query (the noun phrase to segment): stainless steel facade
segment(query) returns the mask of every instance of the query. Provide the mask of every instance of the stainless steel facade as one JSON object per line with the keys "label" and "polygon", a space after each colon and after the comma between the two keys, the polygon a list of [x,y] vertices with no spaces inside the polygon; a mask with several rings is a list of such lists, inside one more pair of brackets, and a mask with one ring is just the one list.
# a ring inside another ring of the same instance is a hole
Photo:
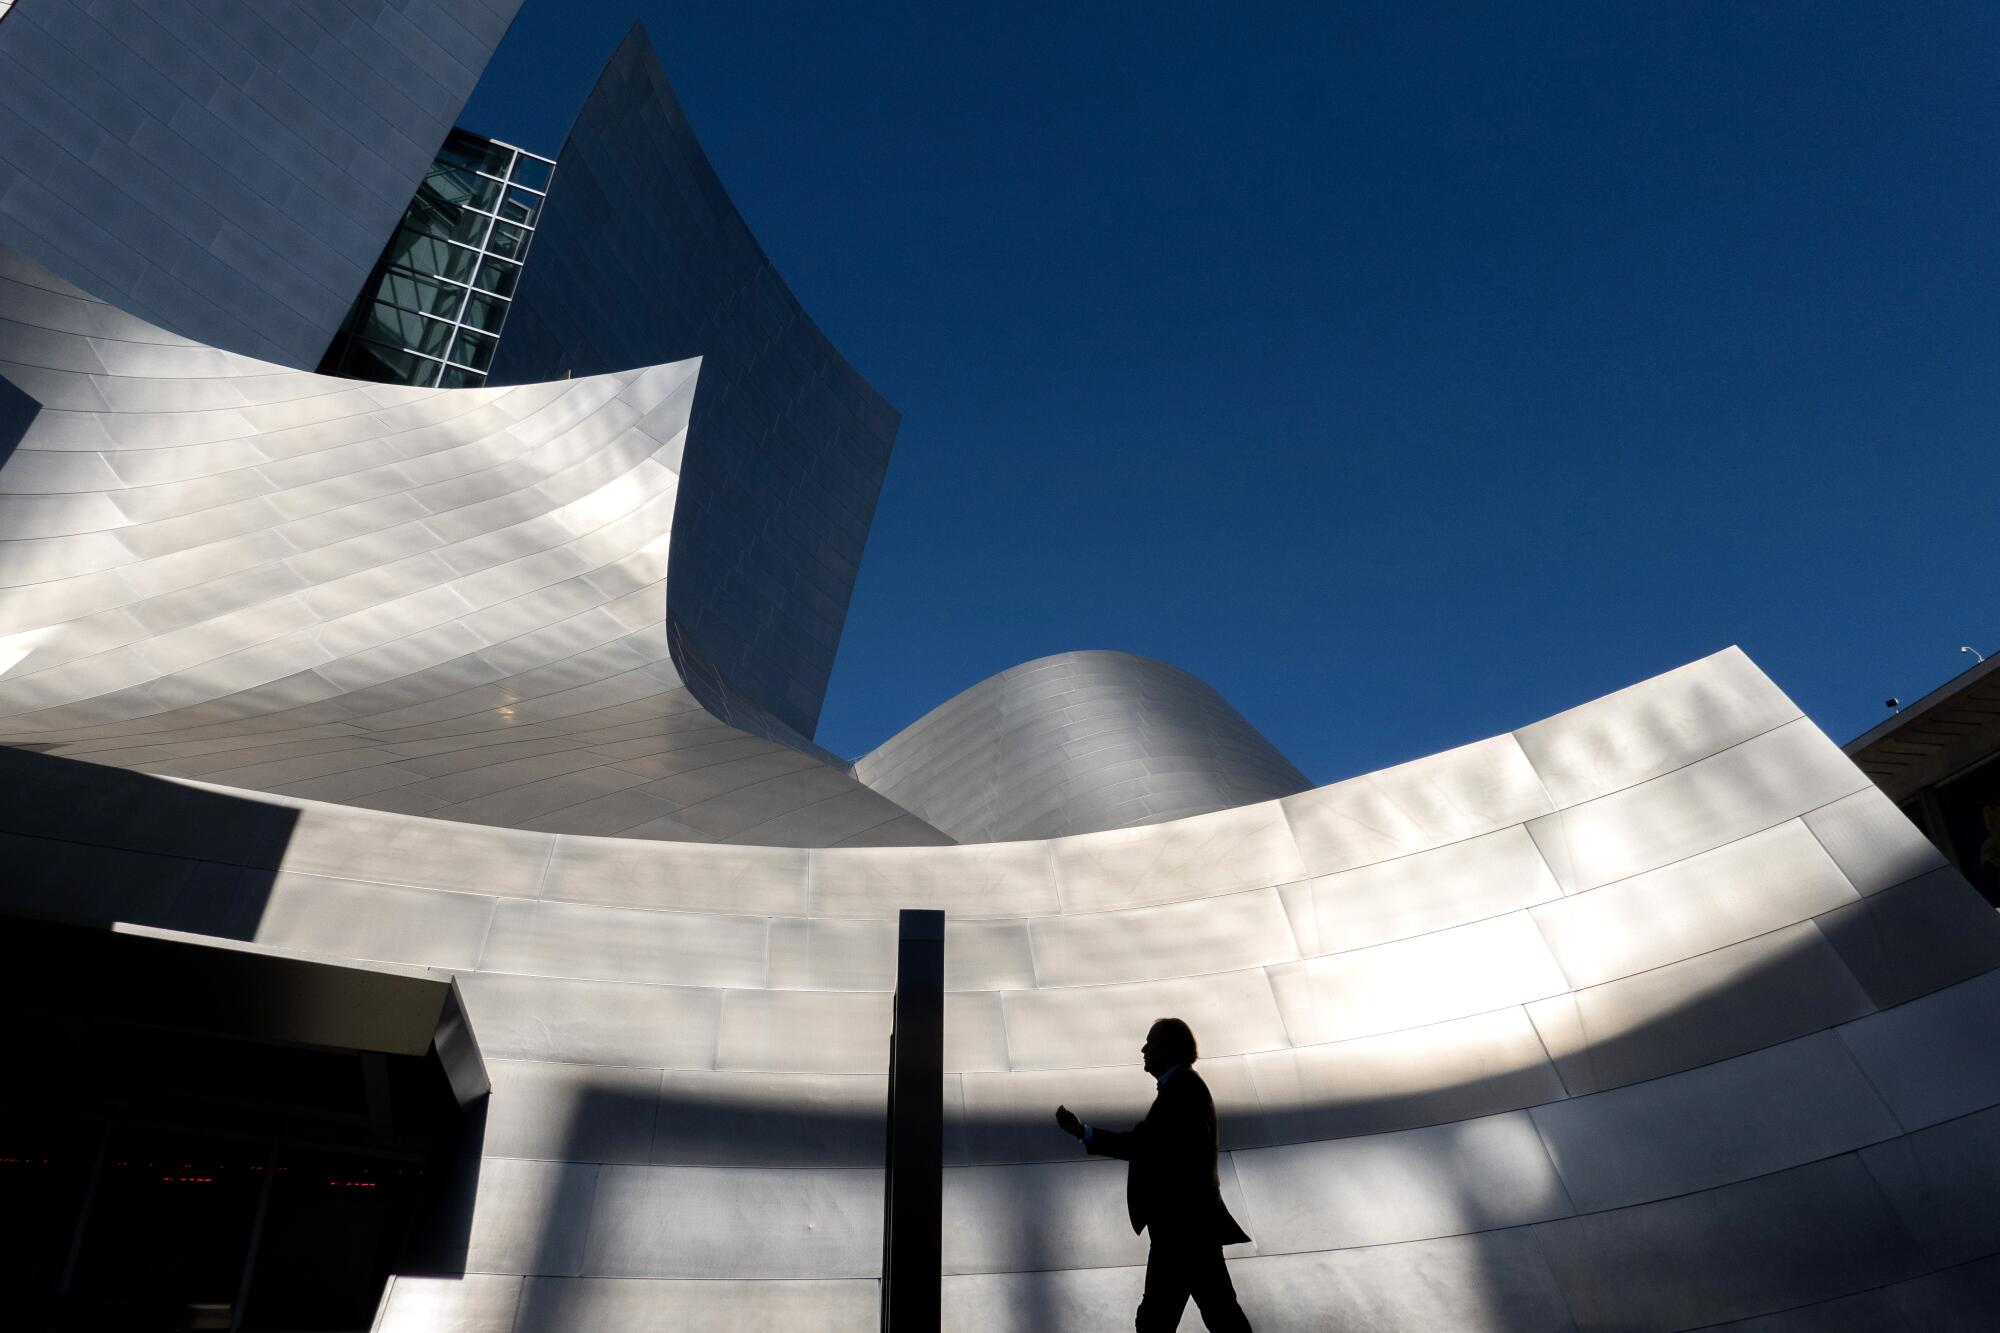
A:
{"label": "stainless steel facade", "polygon": [[862,552],[900,417],[844,360],[791,294],[741,218],[699,147],[644,31],[635,25],[611,58],[558,155],[560,166],[490,379],[495,384],[536,382],[701,356],[704,368],[689,424],[703,451],[689,457],[670,557],[679,576],[669,588],[668,613],[676,660],[697,698],[740,727],[789,740],[813,735]]}
{"label": "stainless steel facade", "polygon": [[0,497],[0,740],[150,772],[450,819],[571,833],[826,845],[948,841],[816,751],[749,735],[708,712],[681,681],[668,645],[669,547],[682,505],[698,492],[685,464],[706,447],[687,419],[701,366],[693,361],[512,389],[451,390],[356,383],[282,368],[188,343],[91,298],[0,246],[0,367],[20,408]]}
{"label": "stainless steel facade", "polygon": [[1312,784],[1208,684],[1166,663],[1126,653],[1082,651],[1037,660],[991,677],[931,711],[855,763],[856,777],[963,843],[1051,837],[1159,822],[1293,794]]}
{"label": "stainless steel facade", "polygon": [[[806,743],[843,607],[816,602],[819,530],[861,545],[893,426],[806,322],[733,220],[648,271],[629,231],[586,260],[593,168],[579,150],[551,200],[531,274],[551,265],[543,312],[573,295],[642,330],[591,272],[672,303],[695,290],[714,345],[575,366],[577,378],[501,389],[405,388],[330,379],[211,348],[84,291],[21,252],[0,250],[0,776],[0,909],[232,941],[231,948],[450,974],[493,1082],[475,1153],[445,1191],[452,1249],[405,1255],[382,1300],[377,1329],[871,1328],[877,1320],[884,1076],[897,912],[945,910],[944,1327],[1095,1330],[1127,1320],[1143,1276],[1116,1169],[1080,1155],[1048,1118],[1059,1100],[1103,1124],[1138,1115],[1151,1093],[1135,1048],[1152,1018],[1188,1019],[1223,1118],[1222,1192],[1253,1238],[1228,1258],[1259,1329],[1988,1328],[2000,1314],[2000,918],[1776,685],[1733,648],[1512,733],[1338,784],[1120,827],[949,847],[941,833]],[[1290,785],[1273,750],[1190,683],[1136,659],[1077,655],[1077,674],[1140,683],[1103,715],[1140,770],[1089,764],[1090,711],[1028,694],[1026,768],[1089,809],[1097,787],[1149,802],[1187,716],[1207,716],[1193,771]],[[714,201],[644,39],[627,40],[570,141],[666,155],[656,189]],[[952,765],[954,746],[1002,754],[1008,710],[947,706],[905,735],[968,819],[1030,818]],[[699,618],[731,588],[740,620]],[[742,281],[689,288],[709,263]]]}
{"label": "stainless steel facade", "polygon": [[[1047,1120],[1057,1100],[1104,1124],[1138,1114],[1151,1092],[1132,1048],[1159,1013],[1189,1018],[1222,1113],[1226,1201],[1255,1240],[1230,1252],[1233,1279],[1258,1328],[1520,1329],[1975,1328],[2000,1308],[2000,1236],[1989,1205],[2000,1130],[2000,921],[1893,807],[1740,653],[1729,651],[1506,736],[1287,798],[1140,828],[977,847],[802,850],[556,836],[194,787],[151,817],[92,764],[1,750],[0,817],[9,905],[235,936],[260,949],[442,968],[456,974],[494,1083],[478,1165],[457,1186],[466,1244],[446,1276],[428,1262],[391,1280],[380,1329],[499,1326],[520,1332],[639,1325],[870,1329],[880,1240],[883,1069],[897,910],[924,905],[947,913],[945,1328],[1038,1330],[1118,1327],[1136,1301],[1145,1246],[1123,1224],[1122,1174],[1080,1154]],[[245,841],[269,812],[287,817],[285,837]]]}
{"label": "stainless steel facade", "polygon": [[296,368],[316,365],[516,11],[521,0],[190,0],[167,7],[139,0],[38,0],[14,8],[0,25],[0,239],[61,277],[172,333]]}

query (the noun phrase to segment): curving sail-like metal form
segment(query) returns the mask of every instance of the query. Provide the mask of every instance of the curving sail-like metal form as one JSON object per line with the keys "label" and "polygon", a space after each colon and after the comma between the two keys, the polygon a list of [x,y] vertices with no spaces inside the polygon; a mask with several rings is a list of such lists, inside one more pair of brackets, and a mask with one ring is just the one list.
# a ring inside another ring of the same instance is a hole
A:
{"label": "curving sail-like metal form", "polygon": [[[0,750],[8,904],[247,939],[268,950],[437,966],[458,976],[494,1083],[478,1165],[460,1180],[463,1247],[392,1278],[379,1328],[874,1327],[879,1256],[881,1109],[896,909],[947,909],[945,1293],[948,1328],[1042,1330],[1118,1327],[1137,1300],[1145,1248],[1125,1227],[1118,1167],[1079,1155],[1047,1118],[1058,1100],[1105,1124],[1139,1113],[1151,1091],[1134,1049],[1149,1019],[1174,1012],[1194,1024],[1224,1122],[1223,1191],[1255,1240],[1229,1256],[1246,1309],[1259,1329],[1599,1329],[1971,1327],[2000,1307],[2000,1233],[1989,1204],[2000,1135],[2000,921],[1781,691],[1734,649],[1512,734],[1293,797],[1140,828],[979,847],[794,850],[547,835],[171,784],[40,755]],[[278,808],[285,835],[247,841],[227,812]]]}
{"label": "curving sail-like metal form", "polygon": [[691,689],[713,712],[752,732],[787,741],[813,736],[900,416],[844,359],[793,296],[737,211],[691,130],[643,28],[635,23],[611,57],[562,145],[560,181],[544,208],[492,371],[492,383],[541,382],[699,356],[705,365],[688,420],[698,447],[687,454],[670,555],[678,574],[669,589],[668,612],[676,662]]}
{"label": "curving sail-like metal form", "polygon": [[0,490],[0,740],[161,774],[443,818],[573,833],[814,845],[948,841],[801,740],[788,744],[743,732],[701,706],[671,660],[667,569],[685,485],[697,360],[513,389],[437,390],[355,383],[282,368],[189,343],[92,298],[0,247],[0,372],[12,386]]}
{"label": "curving sail-like metal form", "polygon": [[859,779],[963,843],[1049,837],[1154,823],[1289,795],[1311,786],[1304,776],[1210,685],[1167,663],[1127,653],[1078,651],[1033,661],[993,676],[941,705],[854,763]]}

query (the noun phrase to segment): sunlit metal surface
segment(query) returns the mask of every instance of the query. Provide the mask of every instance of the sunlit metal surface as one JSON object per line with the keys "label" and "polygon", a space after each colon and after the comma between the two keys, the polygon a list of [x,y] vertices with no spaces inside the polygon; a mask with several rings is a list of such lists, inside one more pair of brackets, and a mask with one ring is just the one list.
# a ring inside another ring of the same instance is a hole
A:
{"label": "sunlit metal surface", "polygon": [[438,390],[367,384],[298,372],[195,345],[93,299],[17,254],[0,249],[0,361],[17,422],[0,471],[0,638],[14,647],[0,681],[0,740],[150,772],[451,820],[575,833],[799,845],[941,843],[943,835],[862,785],[808,743],[748,734],[709,712],[682,682],[669,639],[669,551],[685,485],[698,360],[514,389]]}
{"label": "sunlit metal surface", "polygon": [[934,709],[854,764],[861,780],[962,842],[1043,838],[1162,822],[1298,793],[1311,785],[1287,759],[1209,685],[1168,664],[1126,653],[1081,652],[1040,659],[995,675]]}
{"label": "sunlit metal surface", "polygon": [[[1256,1240],[1231,1252],[1232,1276],[1259,1328],[1691,1328],[1780,1314],[1808,1328],[1829,1308],[1868,1327],[1922,1329],[1991,1313],[2000,1242],[1986,1188],[2000,1131],[2000,927],[1991,911],[1739,652],[1730,650],[1525,731],[1289,798],[1147,827],[987,846],[793,850],[610,840],[464,825],[439,856],[400,855],[446,825],[418,817],[169,783],[48,756],[1,750],[0,819],[12,902],[57,904],[327,956],[441,964],[456,970],[495,1086],[479,1172],[461,1186],[470,1232],[460,1280],[412,1272],[390,1288],[383,1327],[586,1328],[605,1320],[739,1319],[746,1327],[871,1327],[879,1250],[881,1111],[895,912],[905,906],[947,906],[945,1327],[1078,1330],[1123,1323],[1137,1299],[1145,1247],[1122,1223],[1122,1174],[1077,1154],[1047,1119],[1058,1100],[1105,1124],[1141,1114],[1151,1091],[1135,1055],[1146,1022],[1166,1011],[1191,1019],[1222,1120],[1224,1197]],[[284,841],[229,838],[274,806],[293,824]],[[140,862],[177,867],[167,889],[134,873]],[[1688,699],[1759,699],[1705,714]],[[1243,860],[1195,852],[1209,843],[1248,849]]]}

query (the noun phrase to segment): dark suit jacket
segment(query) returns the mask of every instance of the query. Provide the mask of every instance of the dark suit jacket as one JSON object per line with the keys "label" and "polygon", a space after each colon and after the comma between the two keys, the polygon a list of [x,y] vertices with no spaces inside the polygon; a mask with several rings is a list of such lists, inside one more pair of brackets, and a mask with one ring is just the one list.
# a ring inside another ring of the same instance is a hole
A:
{"label": "dark suit jacket", "polygon": [[1170,1076],[1143,1120],[1130,1131],[1109,1131],[1093,1126],[1087,1148],[1090,1153],[1128,1160],[1127,1208],[1135,1234],[1150,1227],[1153,1239],[1224,1245],[1250,1240],[1229,1213],[1221,1198],[1216,1166],[1217,1126],[1212,1095],[1193,1067],[1183,1066]]}

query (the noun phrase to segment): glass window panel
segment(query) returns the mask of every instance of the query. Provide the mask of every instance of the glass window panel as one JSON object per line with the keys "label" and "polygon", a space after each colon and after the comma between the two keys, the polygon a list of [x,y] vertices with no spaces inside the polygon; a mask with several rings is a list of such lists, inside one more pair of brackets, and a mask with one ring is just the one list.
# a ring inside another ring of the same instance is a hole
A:
{"label": "glass window panel", "polygon": [[467,208],[454,210],[454,215],[449,221],[448,229],[440,233],[451,239],[475,246],[483,245],[492,220],[484,213]]}
{"label": "glass window panel", "polygon": [[372,308],[359,334],[372,341],[431,355],[442,355],[450,340],[452,325],[377,302]]}
{"label": "glass window panel", "polygon": [[494,258],[489,258],[480,264],[478,276],[475,285],[504,296],[512,296],[519,272],[519,266]]}
{"label": "glass window panel", "polygon": [[469,170],[486,171],[499,176],[505,176],[513,150],[454,128],[437,154],[439,161]]}
{"label": "glass window panel", "polygon": [[388,261],[424,274],[437,274],[460,281],[469,280],[479,257],[475,252],[446,244],[443,240],[400,227],[390,242]]}
{"label": "glass window panel", "polygon": [[403,308],[433,314],[447,319],[454,318],[465,295],[465,289],[392,267],[384,271],[377,294],[378,298]]}
{"label": "glass window panel", "polygon": [[510,189],[495,211],[502,219],[524,224],[532,224],[539,211],[540,197],[523,191]]}
{"label": "glass window panel", "polygon": [[487,247],[490,251],[510,258],[521,258],[527,247],[529,233],[509,224],[495,222]]}
{"label": "glass window panel", "polygon": [[486,379],[485,375],[479,372],[458,367],[446,366],[438,383],[440,387],[454,388],[475,387],[483,386]]}
{"label": "glass window panel", "polygon": [[425,386],[434,383],[439,364],[400,350],[357,340],[351,342],[340,373],[348,377],[383,382]]}
{"label": "glass window panel", "polygon": [[499,181],[466,171],[433,167],[422,182],[411,211],[429,216],[454,212],[461,207],[469,206],[490,211],[499,199],[503,187]]}
{"label": "glass window panel", "polygon": [[546,190],[552,169],[552,164],[522,153],[517,157],[512,178],[514,182],[536,190]]}
{"label": "glass window panel", "polygon": [[464,330],[459,333],[451,359],[463,365],[483,371],[489,368],[494,346],[494,339],[468,330]]}
{"label": "glass window panel", "polygon": [[475,294],[467,301],[464,314],[464,323],[497,334],[500,330],[508,308],[507,302],[488,296]]}

